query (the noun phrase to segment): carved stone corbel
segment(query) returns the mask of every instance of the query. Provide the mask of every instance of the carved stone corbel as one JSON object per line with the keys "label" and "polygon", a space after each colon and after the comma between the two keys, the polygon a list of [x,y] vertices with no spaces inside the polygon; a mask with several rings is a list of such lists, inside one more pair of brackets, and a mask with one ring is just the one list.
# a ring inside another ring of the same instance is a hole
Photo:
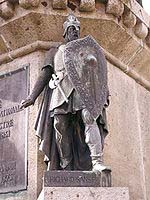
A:
{"label": "carved stone corbel", "polygon": [[136,24],[136,20],[137,22],[136,17],[129,9],[125,9],[125,10],[122,17],[123,21],[123,24],[128,28],[133,28]]}
{"label": "carved stone corbel", "polygon": [[106,8],[106,13],[111,14],[112,14],[117,17],[119,17],[123,14],[124,10],[124,5],[121,1],[117,0],[108,0]]}
{"label": "carved stone corbel", "polygon": [[37,7],[39,5],[40,1],[41,0],[19,0],[19,5],[24,8],[27,9],[33,7]]}
{"label": "carved stone corbel", "polygon": [[53,4],[52,4],[54,9],[61,9],[65,10],[67,7],[67,5],[68,1],[66,0],[53,0]]}
{"label": "carved stone corbel", "polygon": [[79,8],[80,11],[83,11],[90,12],[95,10],[95,0],[81,0]]}
{"label": "carved stone corbel", "polygon": [[13,17],[14,13],[14,6],[10,3],[6,1],[1,4],[0,5],[0,16],[5,19],[9,19],[9,18]]}
{"label": "carved stone corbel", "polygon": [[143,23],[139,21],[139,22],[136,23],[135,27],[134,32],[136,36],[143,40],[144,39],[145,39],[148,34],[148,30],[147,26]]}

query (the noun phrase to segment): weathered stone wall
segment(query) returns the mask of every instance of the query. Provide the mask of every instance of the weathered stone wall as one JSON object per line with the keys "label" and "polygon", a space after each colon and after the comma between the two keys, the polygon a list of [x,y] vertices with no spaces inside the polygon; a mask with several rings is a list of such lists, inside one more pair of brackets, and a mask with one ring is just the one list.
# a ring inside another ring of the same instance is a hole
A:
{"label": "weathered stone wall", "polygon": [[138,84],[132,79],[126,75],[117,68],[110,64],[108,64],[109,72],[109,85],[111,97],[110,96],[111,102],[110,106],[108,109],[108,115],[109,129],[110,133],[106,139],[105,150],[105,162],[112,166],[113,184],[115,186],[128,186],[130,193],[130,198],[137,200],[141,199],[145,199],[149,197],[150,188],[148,183],[149,181],[149,169],[150,161],[146,158],[148,158],[149,148],[147,144],[150,139],[149,133],[150,127],[148,123],[148,116],[150,116],[149,102],[150,98],[150,93]]}

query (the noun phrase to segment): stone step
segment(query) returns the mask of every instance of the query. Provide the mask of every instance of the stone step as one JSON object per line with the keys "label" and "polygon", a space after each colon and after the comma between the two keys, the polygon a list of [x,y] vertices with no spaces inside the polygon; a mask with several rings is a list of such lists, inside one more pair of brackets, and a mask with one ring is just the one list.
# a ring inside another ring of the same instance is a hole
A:
{"label": "stone step", "polygon": [[112,187],[72,187],[45,187],[44,190],[44,200],[49,200],[47,199],[56,200],[129,200],[129,195],[128,188]]}
{"label": "stone step", "polygon": [[111,170],[105,170],[100,173],[96,173],[92,171],[49,171],[45,172],[44,179],[44,187],[41,194],[41,198],[38,200],[48,200],[46,199],[56,200],[60,199],[61,200],[78,200],[82,199],[87,200],[94,200],[92,199],[99,200],[129,200],[129,195],[128,188],[119,188],[111,187]]}

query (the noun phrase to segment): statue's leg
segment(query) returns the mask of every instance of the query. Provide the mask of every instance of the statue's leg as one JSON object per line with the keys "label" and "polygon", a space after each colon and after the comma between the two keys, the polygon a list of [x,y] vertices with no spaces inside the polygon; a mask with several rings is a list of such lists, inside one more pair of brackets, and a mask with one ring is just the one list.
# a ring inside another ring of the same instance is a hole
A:
{"label": "statue's leg", "polygon": [[93,171],[101,171],[106,169],[107,167],[103,165],[103,158],[102,160],[103,153],[102,142],[101,138],[101,134],[98,126],[96,122],[90,115],[90,114],[85,108],[82,112],[82,118],[85,125],[85,141],[87,144],[90,150],[91,154],[92,163],[93,167]]}
{"label": "statue's leg", "polygon": [[102,164],[102,150],[101,137],[99,131],[99,129],[95,121],[91,124],[85,124],[85,141],[88,145],[90,149],[92,160],[93,165],[98,159]]}
{"label": "statue's leg", "polygon": [[60,160],[60,165],[63,169],[70,170],[72,169],[72,162],[73,158],[72,153],[72,147],[71,142],[72,138],[70,126],[70,115],[68,114],[59,114],[54,116],[54,125],[56,136],[56,141],[59,154]]}

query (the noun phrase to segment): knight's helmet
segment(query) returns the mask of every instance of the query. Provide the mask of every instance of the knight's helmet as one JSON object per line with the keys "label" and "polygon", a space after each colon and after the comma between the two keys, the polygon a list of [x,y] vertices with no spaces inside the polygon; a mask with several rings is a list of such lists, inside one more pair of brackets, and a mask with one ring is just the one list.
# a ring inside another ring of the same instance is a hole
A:
{"label": "knight's helmet", "polygon": [[63,25],[64,30],[63,37],[65,37],[68,27],[73,26],[77,29],[75,30],[80,30],[80,23],[76,17],[72,14],[69,14],[66,20]]}

